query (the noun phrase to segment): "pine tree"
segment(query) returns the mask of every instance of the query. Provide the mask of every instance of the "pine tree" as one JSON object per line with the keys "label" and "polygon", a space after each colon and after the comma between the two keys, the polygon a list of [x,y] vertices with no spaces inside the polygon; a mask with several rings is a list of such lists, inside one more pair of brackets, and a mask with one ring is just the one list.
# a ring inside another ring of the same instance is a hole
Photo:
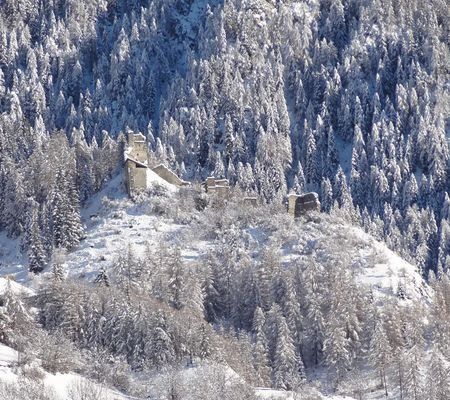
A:
{"label": "pine tree", "polygon": [[363,185],[366,180],[366,175],[368,171],[368,165],[364,142],[361,130],[356,124],[353,142],[352,157],[352,166],[350,180],[350,184],[352,193],[352,197],[356,205],[362,206],[365,202],[365,195],[366,191]]}
{"label": "pine tree", "polygon": [[39,226],[38,209],[37,210],[38,205],[34,200],[31,205],[31,210],[29,216],[29,220],[27,226],[28,248],[29,270],[34,273],[40,273],[44,268],[46,260],[46,255],[43,243],[41,237],[42,234]]}
{"label": "pine tree", "polygon": [[326,24],[328,34],[329,34],[331,39],[334,43],[337,48],[340,49],[345,45],[347,38],[347,31],[346,27],[345,18],[344,6],[340,0],[333,0],[331,3],[330,10]]}
{"label": "pine tree", "polygon": [[254,336],[253,364],[256,371],[257,371],[259,379],[262,384],[267,384],[270,377],[270,370],[268,366],[267,344],[267,340],[265,330],[265,317],[264,313],[259,306],[255,308],[252,326],[252,332]]}
{"label": "pine tree", "polygon": [[376,323],[375,329],[372,337],[370,350],[371,362],[374,368],[378,371],[381,380],[381,384],[384,389],[386,397],[388,397],[387,374],[391,359],[392,355],[392,350],[386,336],[382,321],[379,318]]}
{"label": "pine tree", "polygon": [[320,175],[318,161],[318,155],[315,138],[312,130],[308,130],[306,140],[307,145],[306,146],[306,156],[305,173],[306,183],[309,184],[316,185],[319,183]]}
{"label": "pine tree", "polygon": [[312,262],[305,271],[303,277],[306,288],[305,293],[307,308],[306,314],[308,323],[306,335],[312,355],[314,365],[318,365],[322,358],[323,348],[324,342],[325,322],[321,305],[319,273],[318,266],[315,262]]}
{"label": "pine tree", "polygon": [[57,283],[63,281],[65,277],[64,268],[64,261],[65,255],[63,250],[59,249],[55,249],[53,254],[52,257],[51,263],[52,273],[52,278],[53,282]]}
{"label": "pine tree", "polygon": [[114,281],[120,289],[124,292],[128,299],[130,299],[133,293],[139,290],[140,286],[140,279],[142,274],[141,267],[139,260],[136,259],[133,247],[129,243],[126,251],[121,253],[115,261],[112,269]]}
{"label": "pine tree", "polygon": [[341,167],[339,167],[335,178],[335,183],[333,188],[333,192],[334,198],[340,208],[342,208],[344,204],[346,196],[348,196],[348,189],[346,181],[345,175]]}
{"label": "pine tree", "polygon": [[280,315],[277,323],[278,329],[273,364],[273,381],[275,387],[285,390],[296,390],[301,383],[301,381],[305,379],[304,372],[304,367],[301,361],[296,354],[295,347],[291,337],[291,333],[284,317]]}
{"label": "pine tree", "polygon": [[94,281],[97,284],[101,286],[109,287],[110,285],[108,276],[104,267],[101,267],[97,276]]}
{"label": "pine tree", "polygon": [[446,220],[442,220],[440,230],[439,237],[438,258],[437,269],[441,268],[445,272],[447,269],[446,262],[446,258],[449,253],[450,255],[450,223]]}
{"label": "pine tree", "polygon": [[344,373],[350,364],[349,342],[346,333],[345,328],[337,315],[333,314],[326,325],[324,341],[324,355],[326,363],[332,374],[336,387],[344,377]]}
{"label": "pine tree", "polygon": [[335,141],[335,133],[331,127],[328,133],[327,151],[325,167],[324,175],[331,180],[335,178],[339,164],[339,157]]}
{"label": "pine tree", "polygon": [[200,331],[199,336],[200,340],[199,347],[199,356],[202,360],[210,357],[212,353],[212,348],[210,340],[210,337],[205,324],[203,322],[200,326]]}
{"label": "pine tree", "polygon": [[329,213],[331,210],[333,203],[333,192],[331,183],[329,179],[325,177],[322,181],[321,190],[321,205],[322,211]]}
{"label": "pine tree", "polygon": [[298,162],[297,171],[297,172],[294,178],[294,183],[292,187],[292,191],[295,193],[300,194],[304,192],[306,183],[304,175],[302,166],[300,162]]}
{"label": "pine tree", "polygon": [[16,293],[13,290],[9,278],[6,285],[6,289],[3,296],[4,312],[6,316],[5,323],[7,320],[7,331],[11,331],[8,339],[8,344],[12,345],[19,335],[27,333],[32,326],[32,318],[26,309],[23,303]]}
{"label": "pine tree", "polygon": [[406,331],[406,338],[409,346],[406,350],[405,357],[405,390],[409,397],[414,400],[418,400],[422,397],[423,385],[423,374],[422,370],[424,342],[421,323],[417,317],[410,315],[410,319]]}
{"label": "pine tree", "polygon": [[[205,319],[209,322],[213,322],[216,320],[219,313],[217,300],[219,299],[219,294],[217,290],[216,285],[213,279],[210,262],[208,262],[204,272],[204,279],[202,285],[202,291],[204,294],[204,301]],[[213,257],[210,254],[209,261]]]}
{"label": "pine tree", "polygon": [[225,176],[225,169],[221,154],[220,152],[216,152],[215,159],[215,163],[214,170],[212,175],[215,177],[220,178],[224,178]]}
{"label": "pine tree", "polygon": [[172,340],[169,335],[167,331],[166,319],[164,315],[159,312],[156,317],[155,326],[152,337],[151,354],[153,365],[158,369],[168,366],[174,362],[175,358],[175,352]]}
{"label": "pine tree", "polygon": [[10,326],[11,324],[10,318],[7,315],[4,309],[4,307],[0,307],[0,343],[8,344],[10,340],[10,338],[13,334],[13,332]]}
{"label": "pine tree", "polygon": [[428,364],[427,373],[424,392],[427,400],[445,400],[448,396],[450,388],[450,384],[448,362],[436,345],[431,349],[431,357]]}
{"label": "pine tree", "polygon": [[5,197],[3,199],[3,214],[2,216],[3,224],[6,228],[7,232],[10,237],[17,237],[24,232],[26,218],[26,204],[27,204],[22,174],[10,160],[7,160],[5,164],[7,173],[5,187],[3,193]]}
{"label": "pine tree", "polygon": [[74,185],[69,181],[69,177],[61,169],[57,173],[53,190],[52,200],[53,222],[53,233],[54,243],[56,247],[61,247],[69,250],[78,244],[82,237],[83,233],[78,206],[78,197]]}
{"label": "pine tree", "polygon": [[175,309],[179,310],[186,305],[186,290],[185,277],[183,265],[181,258],[180,249],[176,248],[174,251],[171,258],[171,261],[168,268],[168,282],[169,302]]}
{"label": "pine tree", "polygon": [[185,288],[184,289],[187,298],[186,302],[186,306],[192,310],[195,314],[201,318],[204,318],[205,314],[204,301],[204,293],[200,281],[199,275],[199,271],[191,270],[187,279]]}

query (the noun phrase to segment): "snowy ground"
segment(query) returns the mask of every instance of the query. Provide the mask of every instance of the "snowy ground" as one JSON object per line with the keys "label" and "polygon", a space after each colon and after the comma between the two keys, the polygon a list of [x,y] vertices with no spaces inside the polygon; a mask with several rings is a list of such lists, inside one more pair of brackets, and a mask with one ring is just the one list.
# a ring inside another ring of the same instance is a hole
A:
{"label": "snowy ground", "polygon": [[[256,394],[260,400],[301,400],[305,397],[302,397],[302,392],[296,393],[276,390],[264,388],[256,388]],[[322,396],[320,397],[324,400],[356,400],[352,397],[334,396],[328,397],[330,396]],[[317,396],[321,396],[318,393]]]}
{"label": "snowy ground", "polygon": [[[145,206],[135,204],[128,199],[123,187],[122,176],[118,175],[101,193],[94,197],[83,213],[83,219],[86,226],[87,237],[80,245],[76,252],[68,255],[66,268],[71,275],[84,277],[90,280],[94,278],[101,267],[108,269],[117,257],[117,250],[126,249],[129,244],[139,256],[143,253],[147,245],[157,247],[162,243],[182,241],[185,234],[196,229],[188,225],[177,224],[167,217],[149,214]],[[348,255],[352,267],[358,279],[373,290],[375,296],[379,298],[386,295],[391,296],[396,294],[399,284],[404,286],[408,297],[419,298],[427,295],[427,288],[416,268],[388,249],[384,244],[377,241],[360,229],[339,224],[333,226],[321,220],[317,223],[312,222],[307,224],[296,223],[293,228],[301,231],[308,240],[307,244],[295,244],[291,247],[287,247],[281,254],[283,263],[291,262],[304,253],[306,248],[311,247],[311,251],[319,252],[328,247],[332,241],[350,249]],[[183,242],[182,253],[186,262],[194,261],[208,250],[212,243],[204,241],[199,235],[198,240],[191,238],[187,244]],[[258,247],[264,246],[267,236],[263,230],[257,227],[249,227],[247,231]]]}
{"label": "snowy ground", "polygon": [[[66,264],[66,269],[70,275],[82,277],[90,280],[94,279],[101,267],[108,269],[118,256],[118,251],[126,249],[129,244],[136,255],[142,256],[147,246],[159,246],[161,242],[176,242],[189,227],[177,224],[169,219],[150,214],[145,204],[137,205],[129,200],[124,190],[123,178],[121,174],[108,184],[106,188],[91,199],[89,204],[82,214],[83,221],[86,227],[86,237],[75,252],[67,255]],[[200,242],[183,248],[182,254],[187,261],[197,258],[205,244]],[[175,187],[171,184],[170,193],[175,193]],[[158,184],[160,178],[156,176],[155,180]]]}
{"label": "snowy ground", "polygon": [[[43,382],[48,391],[53,394],[57,398],[64,400],[68,399],[70,391],[76,392],[78,388],[89,388],[91,392],[102,394],[104,399],[113,400],[124,400],[129,398],[121,394],[103,387],[76,374],[52,374],[46,373]],[[13,383],[18,381],[19,377],[17,373],[16,367],[19,360],[19,355],[17,351],[7,346],[0,344],[0,382]]]}
{"label": "snowy ground", "polygon": [[374,263],[372,267],[365,266],[364,268],[359,269],[358,279],[364,284],[374,289],[374,293],[379,295],[381,294],[394,295],[393,291],[402,285],[406,288],[408,298],[421,299],[428,301],[430,297],[429,289],[418,272],[416,267],[407,262],[389,249],[382,243],[375,240],[369,235],[358,229],[354,229],[356,235],[360,235],[362,239],[371,244],[371,248],[361,249],[360,252],[362,257],[375,257],[380,261]]}

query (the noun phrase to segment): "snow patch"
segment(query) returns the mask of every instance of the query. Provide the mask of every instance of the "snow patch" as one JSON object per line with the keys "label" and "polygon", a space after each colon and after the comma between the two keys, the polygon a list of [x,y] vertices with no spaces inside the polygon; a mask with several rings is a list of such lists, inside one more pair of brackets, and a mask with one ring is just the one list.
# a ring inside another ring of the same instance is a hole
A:
{"label": "snow patch", "polygon": [[406,298],[418,300],[419,299],[430,300],[430,289],[425,283],[416,267],[406,261],[389,249],[382,243],[377,241],[360,229],[352,228],[353,233],[369,244],[370,246],[359,250],[361,257],[365,259],[373,258],[374,263],[370,262],[361,269],[356,264],[357,279],[362,283],[374,289],[374,294],[380,299],[386,295],[397,295],[398,288],[402,287],[405,293]]}
{"label": "snow patch", "polygon": [[18,362],[18,352],[15,350],[5,345],[1,344],[0,345],[0,366],[8,366],[10,365]]}
{"label": "snow patch", "polygon": [[0,295],[4,294],[7,288],[8,282],[9,281],[10,286],[13,293],[20,295],[26,296],[35,294],[33,290],[22,285],[10,279],[2,277],[0,277]]}
{"label": "snow patch", "polygon": [[147,187],[149,188],[156,185],[162,186],[170,192],[175,192],[179,189],[176,186],[168,182],[162,178],[154,172],[149,168],[147,168]]}

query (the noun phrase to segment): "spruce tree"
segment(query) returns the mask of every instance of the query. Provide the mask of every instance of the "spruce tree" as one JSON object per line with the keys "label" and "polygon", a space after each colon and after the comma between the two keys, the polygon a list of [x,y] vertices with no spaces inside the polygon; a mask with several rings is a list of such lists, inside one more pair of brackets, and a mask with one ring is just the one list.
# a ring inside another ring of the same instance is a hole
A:
{"label": "spruce tree", "polygon": [[376,369],[380,376],[381,384],[384,389],[386,397],[388,397],[387,375],[390,363],[392,356],[392,351],[384,329],[382,320],[378,319],[376,323],[371,342],[370,353],[371,362],[374,368]]}
{"label": "spruce tree", "polygon": [[31,210],[29,216],[29,220],[27,225],[28,249],[29,270],[34,273],[38,273],[43,270],[46,262],[46,254],[45,250],[44,245],[41,238],[42,233],[39,225],[38,210],[38,204],[33,201],[31,205]]}
{"label": "spruce tree", "polygon": [[70,250],[78,244],[83,235],[83,230],[80,218],[77,192],[67,173],[59,169],[57,172],[52,195],[53,238],[55,246]]}
{"label": "spruce tree", "polygon": [[276,344],[273,363],[273,378],[274,386],[280,389],[287,390],[296,390],[305,378],[304,373],[304,367],[296,352],[289,328],[284,317],[280,315],[278,322],[278,330],[276,340]]}

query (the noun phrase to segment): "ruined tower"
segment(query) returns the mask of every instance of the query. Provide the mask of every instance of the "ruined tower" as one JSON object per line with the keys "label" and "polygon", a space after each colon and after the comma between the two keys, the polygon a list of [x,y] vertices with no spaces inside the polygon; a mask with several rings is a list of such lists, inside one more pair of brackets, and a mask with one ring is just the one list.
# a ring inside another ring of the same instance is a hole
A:
{"label": "ruined tower", "polygon": [[147,188],[148,154],[146,139],[144,135],[139,133],[128,132],[128,145],[125,151],[124,158],[125,156],[125,163],[126,185],[129,196]]}

